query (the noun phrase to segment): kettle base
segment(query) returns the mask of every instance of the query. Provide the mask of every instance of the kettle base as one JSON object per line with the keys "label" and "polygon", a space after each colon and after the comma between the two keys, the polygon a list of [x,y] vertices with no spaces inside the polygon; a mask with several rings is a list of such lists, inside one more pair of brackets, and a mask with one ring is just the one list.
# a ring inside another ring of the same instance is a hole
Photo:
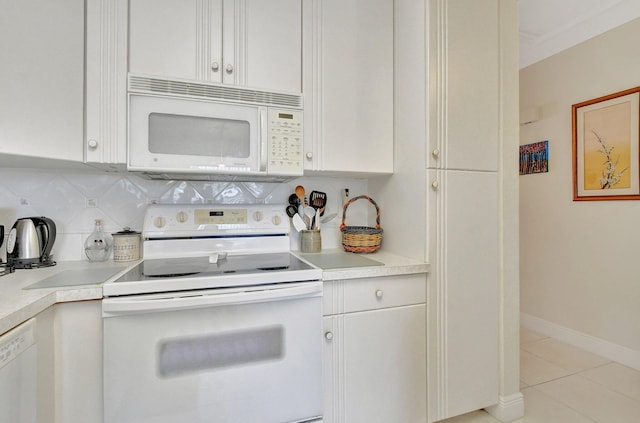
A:
{"label": "kettle base", "polygon": [[55,266],[56,262],[51,259],[45,260],[38,258],[33,259],[29,259],[7,258],[7,265],[15,269],[31,269],[47,267]]}

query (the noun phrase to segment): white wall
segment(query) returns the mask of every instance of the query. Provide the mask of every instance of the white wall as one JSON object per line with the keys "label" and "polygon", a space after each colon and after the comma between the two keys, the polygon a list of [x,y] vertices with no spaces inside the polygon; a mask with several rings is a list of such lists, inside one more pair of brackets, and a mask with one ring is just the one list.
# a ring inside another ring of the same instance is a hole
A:
{"label": "white wall", "polygon": [[[145,208],[151,203],[172,204],[223,204],[286,203],[297,184],[303,185],[308,193],[314,190],[326,192],[328,199],[328,213],[336,212],[340,215],[322,227],[323,249],[340,248],[341,235],[339,229],[342,216],[340,212],[341,203],[340,190],[348,187],[352,196],[368,193],[368,183],[366,179],[357,179],[314,177],[303,177],[284,183],[246,183],[218,182],[156,181],[145,180],[133,174],[117,174],[92,171],[38,169],[24,168],[12,169],[2,168],[0,172],[0,224],[5,226],[5,239],[16,218],[32,216],[47,216],[55,221],[58,234],[52,251],[55,260],[85,260],[83,242],[93,229],[95,219],[103,219],[107,232],[116,232],[127,226],[135,230],[141,231]],[[347,224],[365,225],[370,214],[375,215],[374,209],[358,204],[348,209]],[[298,249],[298,236],[292,235],[292,249]],[[4,242],[0,250],[0,259],[6,259]]]}
{"label": "white wall", "polygon": [[640,366],[640,279],[638,265],[640,250],[640,201],[573,201],[572,180],[572,146],[571,105],[640,85],[640,57],[637,53],[637,41],[640,37],[640,20],[635,20],[520,71],[520,108],[540,107],[542,120],[521,127],[521,145],[549,139],[550,173],[520,176],[520,191],[521,307],[523,322],[586,347],[635,367]]}

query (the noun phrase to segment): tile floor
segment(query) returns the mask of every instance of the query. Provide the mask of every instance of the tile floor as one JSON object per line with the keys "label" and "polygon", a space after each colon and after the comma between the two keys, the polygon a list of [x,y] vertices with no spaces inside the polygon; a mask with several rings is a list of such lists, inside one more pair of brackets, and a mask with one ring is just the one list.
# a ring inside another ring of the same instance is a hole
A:
{"label": "tile floor", "polygon": [[[519,423],[640,423],[640,372],[532,331],[521,328],[521,390],[525,399],[525,417],[515,421]],[[448,423],[497,423],[496,419],[484,411],[478,411],[442,421]]]}

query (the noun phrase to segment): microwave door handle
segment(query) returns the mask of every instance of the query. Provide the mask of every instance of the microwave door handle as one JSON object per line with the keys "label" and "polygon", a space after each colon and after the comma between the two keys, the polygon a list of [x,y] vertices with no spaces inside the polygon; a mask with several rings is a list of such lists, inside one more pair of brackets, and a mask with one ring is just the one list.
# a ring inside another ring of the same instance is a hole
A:
{"label": "microwave door handle", "polygon": [[113,317],[148,312],[155,312],[170,311],[237,304],[244,304],[314,297],[322,296],[322,282],[308,282],[300,285],[283,288],[216,294],[214,290],[204,295],[183,297],[175,297],[169,298],[163,297],[155,299],[151,298],[120,298],[103,300],[103,317]]}
{"label": "microwave door handle", "polygon": [[260,121],[258,127],[258,139],[260,148],[259,157],[260,166],[259,170],[262,172],[267,172],[268,153],[269,141],[269,132],[267,127],[268,123],[268,110],[264,108],[259,108],[259,117]]}

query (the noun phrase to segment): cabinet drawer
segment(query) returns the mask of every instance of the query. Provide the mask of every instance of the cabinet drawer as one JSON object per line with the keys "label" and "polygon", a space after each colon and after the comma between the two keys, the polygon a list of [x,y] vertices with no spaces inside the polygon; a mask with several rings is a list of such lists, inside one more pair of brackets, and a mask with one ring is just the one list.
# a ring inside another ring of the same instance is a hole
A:
{"label": "cabinet drawer", "polygon": [[324,303],[323,314],[328,315],[386,308],[415,304],[426,303],[426,274],[421,274],[394,276],[374,278],[331,281],[324,283]]}

